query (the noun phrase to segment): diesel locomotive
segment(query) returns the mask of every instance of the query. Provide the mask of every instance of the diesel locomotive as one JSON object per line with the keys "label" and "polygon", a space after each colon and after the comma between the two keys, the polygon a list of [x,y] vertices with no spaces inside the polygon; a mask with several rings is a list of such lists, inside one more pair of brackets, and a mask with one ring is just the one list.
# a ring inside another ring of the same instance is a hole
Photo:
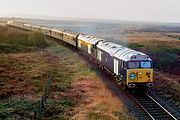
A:
{"label": "diesel locomotive", "polygon": [[7,25],[30,31],[36,31],[41,32],[48,36],[55,38],[58,40],[63,41],[68,44],[74,47],[84,54],[91,58],[94,61],[96,61],[96,63],[101,64],[102,68],[105,69],[110,72],[113,76],[117,78],[117,83],[121,83],[124,87],[129,89],[142,88],[151,88],[154,86],[153,77],[153,71],[152,62],[151,58],[147,55],[141,52],[130,49],[121,45],[110,42],[106,40],[83,34],[70,32],[71,31],[66,31],[59,29],[49,28],[44,26],[40,26],[28,24],[20,22],[13,21],[9,21],[8,20]]}

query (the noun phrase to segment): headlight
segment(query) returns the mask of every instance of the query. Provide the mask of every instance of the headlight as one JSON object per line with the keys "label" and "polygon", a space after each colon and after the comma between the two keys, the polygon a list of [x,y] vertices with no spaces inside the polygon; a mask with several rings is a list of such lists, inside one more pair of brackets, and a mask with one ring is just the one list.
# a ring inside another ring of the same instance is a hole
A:
{"label": "headlight", "polygon": [[129,78],[133,80],[133,78],[134,80],[136,76],[135,73],[131,73],[129,76]]}

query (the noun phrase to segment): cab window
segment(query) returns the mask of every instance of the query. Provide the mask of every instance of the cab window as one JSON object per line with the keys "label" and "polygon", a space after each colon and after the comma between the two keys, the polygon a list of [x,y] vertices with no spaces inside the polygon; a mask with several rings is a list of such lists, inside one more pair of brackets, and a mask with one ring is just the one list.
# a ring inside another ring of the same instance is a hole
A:
{"label": "cab window", "polygon": [[141,68],[151,68],[151,62],[147,61],[142,61],[141,64]]}
{"label": "cab window", "polygon": [[128,62],[128,68],[139,68],[140,67],[140,63],[138,62]]}

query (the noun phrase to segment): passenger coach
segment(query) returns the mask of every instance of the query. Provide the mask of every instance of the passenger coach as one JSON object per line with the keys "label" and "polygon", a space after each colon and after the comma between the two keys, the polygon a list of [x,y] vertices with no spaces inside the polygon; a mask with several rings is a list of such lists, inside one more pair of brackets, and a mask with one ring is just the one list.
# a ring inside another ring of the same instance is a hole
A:
{"label": "passenger coach", "polygon": [[69,31],[63,31],[63,41],[67,43],[68,43],[73,46],[77,46],[77,38],[79,34],[80,33],[73,33]]}

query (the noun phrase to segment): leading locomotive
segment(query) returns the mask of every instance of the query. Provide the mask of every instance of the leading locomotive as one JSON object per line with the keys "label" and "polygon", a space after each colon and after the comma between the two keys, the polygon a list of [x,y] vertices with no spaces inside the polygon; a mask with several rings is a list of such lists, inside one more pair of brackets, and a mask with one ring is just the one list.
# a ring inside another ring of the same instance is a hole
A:
{"label": "leading locomotive", "polygon": [[55,38],[68,44],[74,47],[80,51],[80,52],[89,57],[94,61],[100,65],[102,69],[104,69],[113,75],[116,79],[118,84],[122,84],[125,88],[131,89],[140,88],[151,88],[154,86],[153,77],[153,72],[152,61],[149,56],[141,52],[133,50],[115,43],[111,42],[91,36],[78,33],[68,32],[70,31],[64,31],[59,29],[55,29],[42,26],[39,26],[12,21],[7,21],[7,25],[20,28],[25,30],[42,32],[47,35],[51,37]]}

